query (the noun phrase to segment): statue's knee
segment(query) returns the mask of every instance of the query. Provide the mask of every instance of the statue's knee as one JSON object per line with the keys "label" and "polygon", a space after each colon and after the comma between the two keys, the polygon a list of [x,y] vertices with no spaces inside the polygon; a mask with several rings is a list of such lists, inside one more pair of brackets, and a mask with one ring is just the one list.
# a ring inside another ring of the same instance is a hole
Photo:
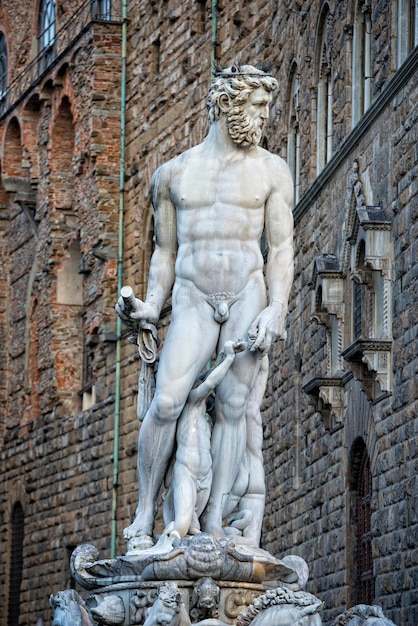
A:
{"label": "statue's knee", "polygon": [[182,409],[181,403],[176,402],[168,393],[156,393],[151,406],[152,414],[153,419],[160,422],[169,423],[177,420]]}

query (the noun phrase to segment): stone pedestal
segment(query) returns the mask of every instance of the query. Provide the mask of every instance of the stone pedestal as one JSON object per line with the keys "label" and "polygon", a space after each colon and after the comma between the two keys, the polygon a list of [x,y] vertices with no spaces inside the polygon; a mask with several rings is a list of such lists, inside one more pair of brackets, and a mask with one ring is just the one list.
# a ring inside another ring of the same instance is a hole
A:
{"label": "stone pedestal", "polygon": [[[263,584],[240,583],[225,581],[216,581],[210,578],[203,578],[197,581],[175,581],[182,598],[185,609],[192,623],[211,618],[218,619],[226,624],[235,624],[238,615],[269,588],[274,588],[275,583]],[[91,593],[86,601],[86,607],[93,619],[99,623],[112,624],[119,624],[125,626],[140,626],[144,624],[148,612],[157,598],[158,590],[165,581],[149,581],[151,582],[117,583]]]}

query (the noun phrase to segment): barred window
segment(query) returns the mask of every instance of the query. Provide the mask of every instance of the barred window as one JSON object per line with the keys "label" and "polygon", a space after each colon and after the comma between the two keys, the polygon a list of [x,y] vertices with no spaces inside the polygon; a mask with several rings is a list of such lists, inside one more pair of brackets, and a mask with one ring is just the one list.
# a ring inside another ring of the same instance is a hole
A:
{"label": "barred window", "polygon": [[364,446],[359,469],[357,484],[357,569],[356,592],[356,599],[357,603],[363,603],[371,605],[374,599],[374,585],[371,534],[371,509],[370,505],[372,492],[372,485],[370,465],[370,461],[366,446]]}
{"label": "barred window", "polygon": [[358,437],[353,444],[350,455],[348,483],[350,488],[350,513],[351,521],[347,557],[351,565],[349,572],[351,604],[364,604],[373,605],[375,592],[375,582],[373,570],[371,519],[372,478],[369,455],[365,442],[362,437]]}

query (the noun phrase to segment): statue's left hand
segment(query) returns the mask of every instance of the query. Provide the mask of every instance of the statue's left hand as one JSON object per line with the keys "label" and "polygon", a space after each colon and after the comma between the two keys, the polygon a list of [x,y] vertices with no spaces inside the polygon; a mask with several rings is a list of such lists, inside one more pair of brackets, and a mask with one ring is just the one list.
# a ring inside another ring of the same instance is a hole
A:
{"label": "statue's left hand", "polygon": [[286,333],[284,327],[285,323],[284,306],[280,303],[273,302],[259,313],[251,325],[248,332],[251,352],[259,352],[259,359],[268,353],[274,340],[279,336],[285,339]]}

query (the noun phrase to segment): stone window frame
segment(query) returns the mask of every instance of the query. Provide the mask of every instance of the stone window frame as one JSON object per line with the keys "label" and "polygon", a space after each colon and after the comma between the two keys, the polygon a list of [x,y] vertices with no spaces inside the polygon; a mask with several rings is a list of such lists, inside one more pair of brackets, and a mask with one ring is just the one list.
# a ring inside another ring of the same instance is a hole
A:
{"label": "stone window frame", "polygon": [[290,168],[294,184],[295,194],[294,199],[296,205],[299,200],[300,194],[300,168],[301,164],[300,153],[300,131],[299,122],[300,106],[299,101],[300,81],[301,75],[300,75],[296,61],[292,62],[288,84],[289,85],[287,102],[288,106],[287,144],[286,149],[286,160]]}
{"label": "stone window frame", "polygon": [[347,381],[352,377],[351,373],[346,371],[344,361],[341,355],[344,340],[345,326],[345,280],[340,264],[335,254],[322,254],[315,258],[312,278],[310,283],[313,291],[311,320],[325,327],[327,344],[325,369],[326,375],[317,374],[302,386],[303,390],[314,398],[316,409],[322,413],[327,429],[334,430],[343,425],[344,401],[344,387]]}
{"label": "stone window frame", "polygon": [[84,411],[91,409],[97,402],[97,391],[95,371],[95,362],[99,343],[100,341],[99,330],[96,326],[93,331],[84,337],[83,352],[82,375],[82,387],[79,392],[79,395],[81,399],[81,410]]}
{"label": "stone window frame", "polygon": [[361,118],[371,105],[371,84],[372,72],[371,49],[372,30],[371,9],[371,3],[363,0],[358,0],[356,6],[353,27],[352,62],[352,128],[354,128]]}
{"label": "stone window frame", "polygon": [[322,10],[318,23],[316,42],[316,130],[316,171],[318,176],[332,157],[332,141],[333,131],[332,108],[332,71],[331,58],[334,16],[330,11],[329,5],[325,4]]}
{"label": "stone window frame", "polygon": [[355,377],[360,380],[369,399],[373,401],[390,394],[392,389],[392,256],[391,223],[382,207],[362,204],[364,199],[361,193],[348,239],[351,260],[349,274],[352,289],[351,304],[351,316],[354,320],[354,283],[360,284],[362,292],[362,312],[365,316],[362,320],[360,337],[354,336],[354,329],[352,324],[349,338],[351,342],[341,353]]}
{"label": "stone window frame", "polygon": [[37,30],[38,60],[39,72],[40,74],[48,68],[54,60],[55,56],[56,24],[56,0],[40,0],[38,13]]}
{"label": "stone window frame", "polygon": [[398,70],[409,55],[418,44],[418,0],[398,0],[397,5],[397,66]]}
{"label": "stone window frame", "polygon": [[[315,257],[312,277],[310,285],[313,291],[311,319],[325,327],[327,339],[325,374],[319,372],[302,386],[303,390],[314,398],[317,410],[323,413],[328,428],[333,429],[343,423],[344,409],[344,389],[347,382],[354,376],[361,384],[370,401],[376,401],[392,393],[392,271],[393,259],[391,223],[382,207],[366,205],[359,173],[359,162],[354,160],[351,175],[352,189],[350,207],[345,228],[345,243],[341,251],[341,262],[334,253],[325,253]],[[361,285],[364,317],[361,321],[361,331],[358,337],[354,336],[355,296],[356,285]]]}

